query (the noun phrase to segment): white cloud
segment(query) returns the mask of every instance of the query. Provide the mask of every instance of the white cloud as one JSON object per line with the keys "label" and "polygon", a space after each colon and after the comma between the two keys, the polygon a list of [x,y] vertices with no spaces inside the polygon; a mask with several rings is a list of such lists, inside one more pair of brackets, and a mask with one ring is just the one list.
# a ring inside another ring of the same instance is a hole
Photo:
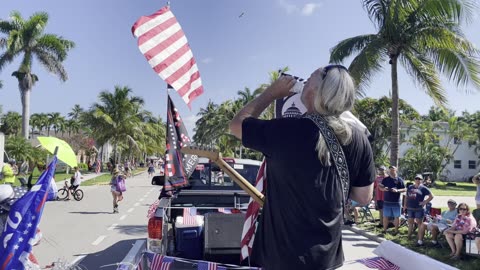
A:
{"label": "white cloud", "polygon": [[306,16],[310,16],[316,9],[321,7],[323,5],[320,3],[308,3],[302,8],[301,13],[302,15]]}
{"label": "white cloud", "polygon": [[201,62],[205,64],[208,64],[212,62],[213,60],[214,59],[208,57],[201,60]]}
{"label": "white cloud", "polygon": [[312,15],[315,11],[316,10],[322,6],[322,3],[312,3],[314,2],[306,3],[303,7],[287,2],[287,0],[279,0],[278,2],[281,7],[285,10],[287,14],[297,13],[297,12],[304,16],[308,16]]}
{"label": "white cloud", "polygon": [[291,4],[284,0],[279,0],[279,3],[282,8],[288,13],[286,14],[290,14],[296,11],[299,11],[299,9],[295,4]]}

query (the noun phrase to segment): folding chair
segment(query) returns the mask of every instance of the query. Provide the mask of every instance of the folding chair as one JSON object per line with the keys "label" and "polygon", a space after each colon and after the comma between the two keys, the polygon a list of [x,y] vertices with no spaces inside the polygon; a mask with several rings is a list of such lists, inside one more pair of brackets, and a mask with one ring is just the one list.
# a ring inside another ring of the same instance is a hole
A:
{"label": "folding chair", "polygon": [[[441,215],[441,208],[439,208],[431,207],[429,213],[427,217],[426,215],[427,221],[430,217],[430,220],[435,218],[439,215]],[[447,227],[444,229],[439,231],[437,238],[437,241],[441,248],[445,247],[444,246],[442,242],[443,241],[447,242],[446,241],[444,234],[443,234],[446,229],[448,229],[448,227]],[[431,232],[428,230],[426,232],[431,238]]]}
{"label": "folding chair", "polygon": [[369,207],[369,205],[365,205],[367,206],[359,207],[359,211],[360,221],[362,224],[364,221],[364,220],[368,222],[375,222],[375,219]]}

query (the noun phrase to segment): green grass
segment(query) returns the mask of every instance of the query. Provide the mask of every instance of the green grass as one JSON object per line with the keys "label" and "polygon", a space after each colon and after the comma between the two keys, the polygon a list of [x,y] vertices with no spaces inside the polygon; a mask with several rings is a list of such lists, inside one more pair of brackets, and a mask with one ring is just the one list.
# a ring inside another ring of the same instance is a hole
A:
{"label": "green grass", "polygon": [[[471,256],[463,256],[462,260],[458,261],[449,260],[450,249],[447,242],[443,237],[439,238],[444,247],[442,248],[434,248],[427,246],[430,241],[430,236],[425,236],[424,242],[428,244],[423,247],[416,247],[416,242],[417,240],[416,235],[410,239],[407,238],[408,228],[406,225],[399,228],[399,233],[395,236],[388,233],[383,237],[387,240],[390,240],[407,248],[418,253],[423,254],[444,263],[460,269],[480,269],[479,259]],[[375,227],[378,224],[379,212],[375,210],[371,211],[376,220],[376,223],[368,223],[358,224],[357,227],[361,229],[379,236],[383,229]],[[392,227],[389,231],[390,232],[394,231]],[[442,207],[442,211],[446,209]]]}
{"label": "green grass", "polygon": [[[110,183],[112,176],[108,173],[106,174],[100,175],[91,179],[87,180],[82,182],[81,185],[85,186],[102,185],[106,185]],[[134,176],[135,175],[144,172],[148,169],[144,168],[138,168],[133,171]]]}
{"label": "green grass", "polygon": [[472,183],[462,182],[455,182],[456,186],[449,186],[445,185],[448,183],[439,181],[435,181],[436,186],[434,187],[436,188],[430,188],[430,189],[434,195],[439,196],[463,196],[470,197],[468,196],[474,197],[476,192],[476,185]]}

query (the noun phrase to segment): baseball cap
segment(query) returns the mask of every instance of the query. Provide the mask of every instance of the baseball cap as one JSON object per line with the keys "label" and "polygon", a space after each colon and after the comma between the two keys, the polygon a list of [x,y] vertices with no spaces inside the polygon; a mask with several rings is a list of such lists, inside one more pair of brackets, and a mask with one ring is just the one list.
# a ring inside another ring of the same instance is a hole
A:
{"label": "baseball cap", "polygon": [[379,167],[379,170],[386,170],[386,167],[383,165]]}
{"label": "baseball cap", "polygon": [[453,204],[456,205],[457,204],[456,201],[452,200],[454,199],[450,199],[446,202],[449,204]]}
{"label": "baseball cap", "polygon": [[397,167],[392,165],[388,167],[390,168],[388,169],[397,169]]}
{"label": "baseball cap", "polygon": [[419,178],[419,179],[423,180],[423,176],[421,174],[417,174],[415,177],[415,179]]}

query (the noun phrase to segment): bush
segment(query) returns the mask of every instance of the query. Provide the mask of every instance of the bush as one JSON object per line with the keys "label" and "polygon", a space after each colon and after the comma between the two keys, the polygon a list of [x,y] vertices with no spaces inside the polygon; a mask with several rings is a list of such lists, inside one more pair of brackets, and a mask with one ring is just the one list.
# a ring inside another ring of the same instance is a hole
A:
{"label": "bush", "polygon": [[81,171],[87,171],[88,169],[88,165],[85,163],[79,163],[78,166]]}

